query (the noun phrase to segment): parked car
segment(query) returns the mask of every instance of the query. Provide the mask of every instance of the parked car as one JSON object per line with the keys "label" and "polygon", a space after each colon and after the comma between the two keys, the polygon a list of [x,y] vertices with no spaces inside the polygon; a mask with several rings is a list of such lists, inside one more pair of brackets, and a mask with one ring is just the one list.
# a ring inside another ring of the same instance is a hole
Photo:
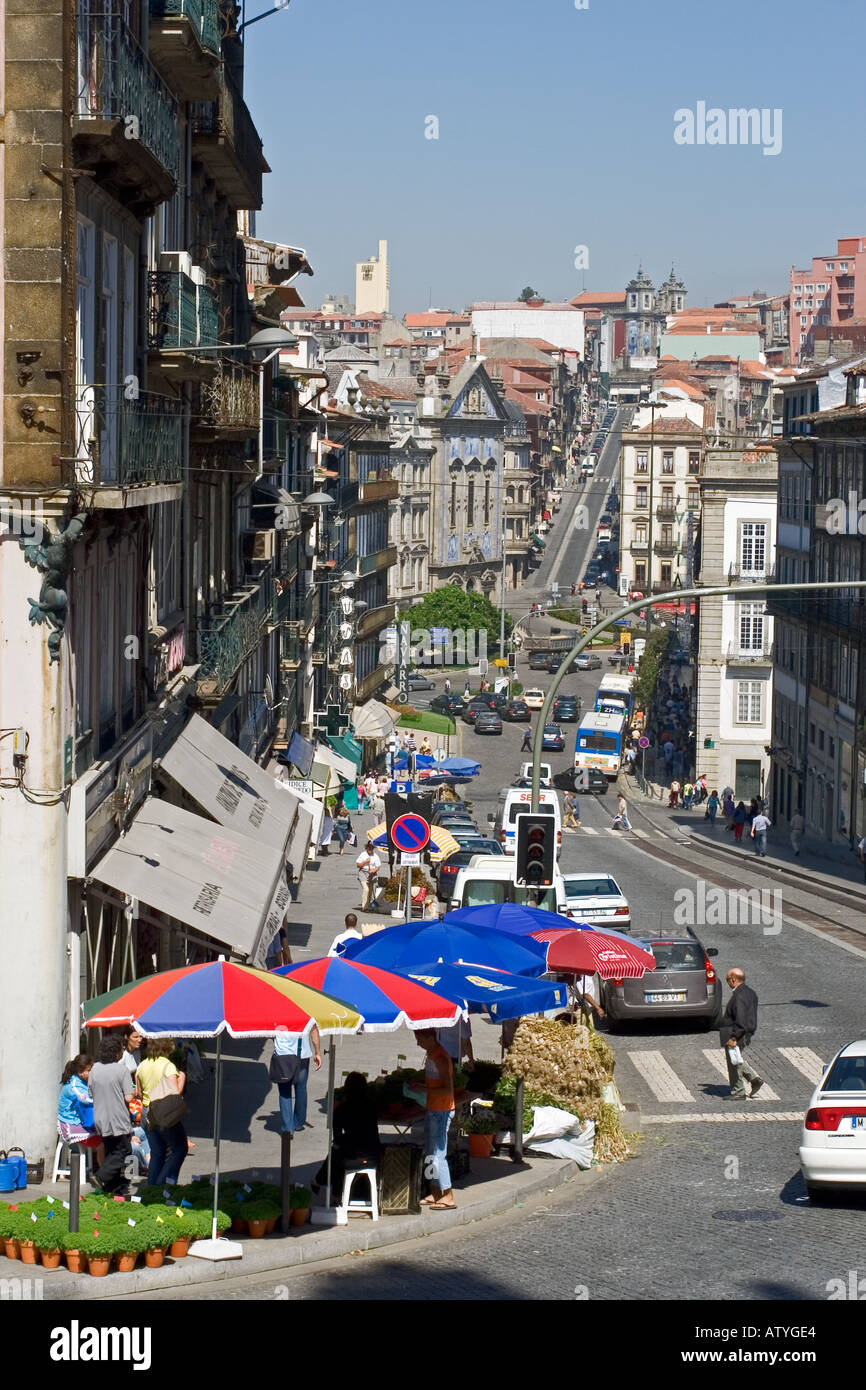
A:
{"label": "parked car", "polygon": [[435,689],[435,682],[427,677],[417,674],[412,674],[408,676],[407,685],[407,690],[412,691]]}
{"label": "parked car", "polygon": [[529,655],[529,670],[546,670],[549,653],[546,651],[532,651]]}
{"label": "parked car", "polygon": [[553,785],[560,790],[603,795],[607,793],[609,783],[603,772],[597,768],[582,769],[568,768],[553,777]]}
{"label": "parked car", "polygon": [[716,948],[705,949],[692,928],[686,928],[684,932],[650,939],[649,947],[656,960],[656,968],[639,979],[612,979],[604,982],[601,1001],[611,1028],[624,1021],[663,1017],[701,1018],[707,1030],[720,1027],[723,1011],[722,986],[711,959],[719,953]]}
{"label": "parked car", "polygon": [[503,731],[503,723],[498,711],[486,711],[480,710],[474,722],[474,726],[476,734],[496,734],[501,735]]}
{"label": "parked car", "polygon": [[565,740],[561,728],[556,724],[544,725],[542,744],[543,751],[564,751],[565,745]]}
{"label": "parked car", "polygon": [[450,901],[458,872],[461,867],[468,865],[474,854],[503,855],[502,845],[497,841],[489,838],[484,838],[454,852],[441,862],[436,873],[436,889],[438,898],[442,901]]}
{"label": "parked car", "polygon": [[461,696],[453,694],[443,694],[437,696],[430,701],[430,709],[451,715],[461,713],[464,707],[464,701]]}
{"label": "parked car", "polygon": [[509,722],[527,722],[531,721],[531,711],[523,699],[512,699],[507,702],[507,704],[500,708],[499,712],[502,719]]}
{"label": "parked car", "polygon": [[810,1199],[815,1203],[834,1189],[842,1187],[866,1188],[866,1038],[845,1044],[832,1059],[811,1097],[802,1128],[799,1151],[800,1166]]}
{"label": "parked car", "polygon": [[554,719],[558,722],[577,722],[577,702],[575,696],[566,694],[555,698],[553,708]]}
{"label": "parked car", "polygon": [[591,670],[601,668],[602,664],[601,657],[594,653],[584,651],[576,657],[574,665],[577,670]]}
{"label": "parked car", "polygon": [[525,703],[530,710],[538,710],[543,707],[545,696],[545,692],[539,688],[530,688],[524,692],[523,699]]}
{"label": "parked car", "polygon": [[485,694],[472,698],[464,707],[462,714],[463,722],[474,724],[477,714],[482,711],[495,711],[495,702],[492,695]]}
{"label": "parked car", "polygon": [[628,902],[615,879],[607,873],[564,873],[568,906],[576,920],[599,926],[606,925],[616,930],[628,931],[631,924],[631,916]]}

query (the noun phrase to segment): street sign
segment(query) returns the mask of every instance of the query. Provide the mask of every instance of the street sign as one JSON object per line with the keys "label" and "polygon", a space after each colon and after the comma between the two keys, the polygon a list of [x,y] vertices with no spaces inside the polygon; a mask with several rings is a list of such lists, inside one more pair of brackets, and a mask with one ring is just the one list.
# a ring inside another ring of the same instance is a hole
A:
{"label": "street sign", "polygon": [[421,861],[421,856],[420,852],[414,853],[410,853],[402,852],[400,858],[400,867],[415,867],[420,865]]}
{"label": "street sign", "polygon": [[508,657],[500,657],[493,660],[493,664],[499,667],[507,667],[509,663]]}
{"label": "street sign", "polygon": [[391,838],[394,845],[398,850],[409,853],[419,852],[425,848],[429,842],[430,836],[430,824],[418,814],[410,813],[400,816],[394,821],[391,830]]}
{"label": "street sign", "polygon": [[650,739],[645,736],[641,736],[638,741],[638,746],[643,749],[644,749],[650,746]]}

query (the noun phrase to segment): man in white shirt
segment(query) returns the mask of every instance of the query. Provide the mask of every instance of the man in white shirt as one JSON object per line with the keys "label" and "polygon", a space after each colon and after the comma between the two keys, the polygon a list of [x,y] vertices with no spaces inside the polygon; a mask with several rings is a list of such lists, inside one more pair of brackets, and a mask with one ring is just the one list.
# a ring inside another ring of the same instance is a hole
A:
{"label": "man in white shirt", "polygon": [[308,1079],[311,1058],[317,1070],[321,1068],[322,1063],[320,1035],[315,1024],[307,1034],[292,1033],[282,1026],[275,1032],[275,1051],[282,1055],[297,1056],[300,1060],[298,1068],[292,1081],[278,1083],[282,1130],[292,1135],[306,1128]]}
{"label": "man in white shirt", "polygon": [[377,879],[381,865],[381,861],[372,845],[368,842],[365,848],[356,860],[362,897],[361,910],[366,912],[371,907]]}
{"label": "man in white shirt", "polygon": [[767,857],[767,832],[771,825],[771,820],[760,810],[752,822],[751,836],[755,839],[755,854],[760,857]]}

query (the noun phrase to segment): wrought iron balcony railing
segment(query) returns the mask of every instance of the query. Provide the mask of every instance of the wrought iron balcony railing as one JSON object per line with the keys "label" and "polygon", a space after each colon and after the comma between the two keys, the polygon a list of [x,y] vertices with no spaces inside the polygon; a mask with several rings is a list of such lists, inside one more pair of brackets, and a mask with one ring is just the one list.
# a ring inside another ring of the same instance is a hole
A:
{"label": "wrought iron balcony railing", "polygon": [[218,100],[196,103],[192,108],[192,125],[195,157],[201,160],[221,191],[234,208],[257,209],[262,207],[262,174],[270,170],[263,153],[262,143],[244,100],[228,74],[224,72]]}
{"label": "wrought iron balcony railing", "polygon": [[213,378],[200,384],[198,392],[198,407],[193,420],[193,431],[200,437],[218,432],[242,438],[257,434],[259,423],[259,375],[257,371],[239,364],[220,362]]}
{"label": "wrought iron balcony railing", "polygon": [[773,664],[773,644],[764,640],[760,645],[746,648],[737,643],[731,644],[727,647],[726,661],[729,666],[760,665],[764,666]]}
{"label": "wrought iron balcony railing", "polygon": [[127,399],[125,388],[100,385],[88,385],[77,388],[76,415],[76,443],[73,467],[75,482],[95,486],[123,486],[181,482],[183,473],[183,407],[179,399],[141,392],[133,399]]}
{"label": "wrought iron balcony railing", "polygon": [[197,284],[183,272],[156,271],[148,273],[148,282],[150,317],[149,348],[155,352],[170,348],[186,348],[193,350],[198,347],[216,346],[218,342],[218,311],[216,297],[207,286]]}
{"label": "wrought iron balcony railing", "polygon": [[198,637],[200,664],[197,682],[212,685],[214,694],[222,694],[238,669],[260,643],[263,628],[273,619],[274,599],[274,579],[273,562],[269,561],[262,568],[258,575],[240,591],[222,604],[221,611],[210,615],[199,627]]}
{"label": "wrought iron balcony railing", "polygon": [[183,18],[188,21],[202,48],[218,56],[221,54],[221,43],[217,0],[150,0],[150,13],[153,18]]}

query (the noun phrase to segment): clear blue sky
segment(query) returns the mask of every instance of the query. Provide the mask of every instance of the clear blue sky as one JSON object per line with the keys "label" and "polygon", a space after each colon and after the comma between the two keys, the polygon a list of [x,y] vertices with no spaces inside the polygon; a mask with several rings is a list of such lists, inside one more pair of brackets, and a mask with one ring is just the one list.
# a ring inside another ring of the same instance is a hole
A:
{"label": "clear blue sky", "polygon": [[[265,178],[265,203],[256,225],[260,235],[306,248],[316,273],[297,285],[307,303],[316,306],[328,292],[354,292],[354,262],[374,254],[380,237],[389,240],[392,312],[440,306],[459,308],[474,299],[513,298],[527,283],[554,300],[588,289],[622,289],[640,260],[657,284],[675,262],[695,305],[762,287],[773,293],[785,289],[790,265],[834,249],[836,236],[866,233],[862,152],[866,95],[856,67],[866,36],[864,0],[727,0],[723,6],[692,0],[589,0],[588,11],[562,0],[292,0],[289,8],[246,31],[246,97],[274,173]],[[673,139],[674,111],[710,107],[782,108],[782,153],[766,157],[759,146],[680,146]],[[589,270],[575,271],[573,247],[589,246]],[[439,118],[439,140],[425,139],[425,117]],[[267,0],[248,0],[247,16],[267,8]]]}

